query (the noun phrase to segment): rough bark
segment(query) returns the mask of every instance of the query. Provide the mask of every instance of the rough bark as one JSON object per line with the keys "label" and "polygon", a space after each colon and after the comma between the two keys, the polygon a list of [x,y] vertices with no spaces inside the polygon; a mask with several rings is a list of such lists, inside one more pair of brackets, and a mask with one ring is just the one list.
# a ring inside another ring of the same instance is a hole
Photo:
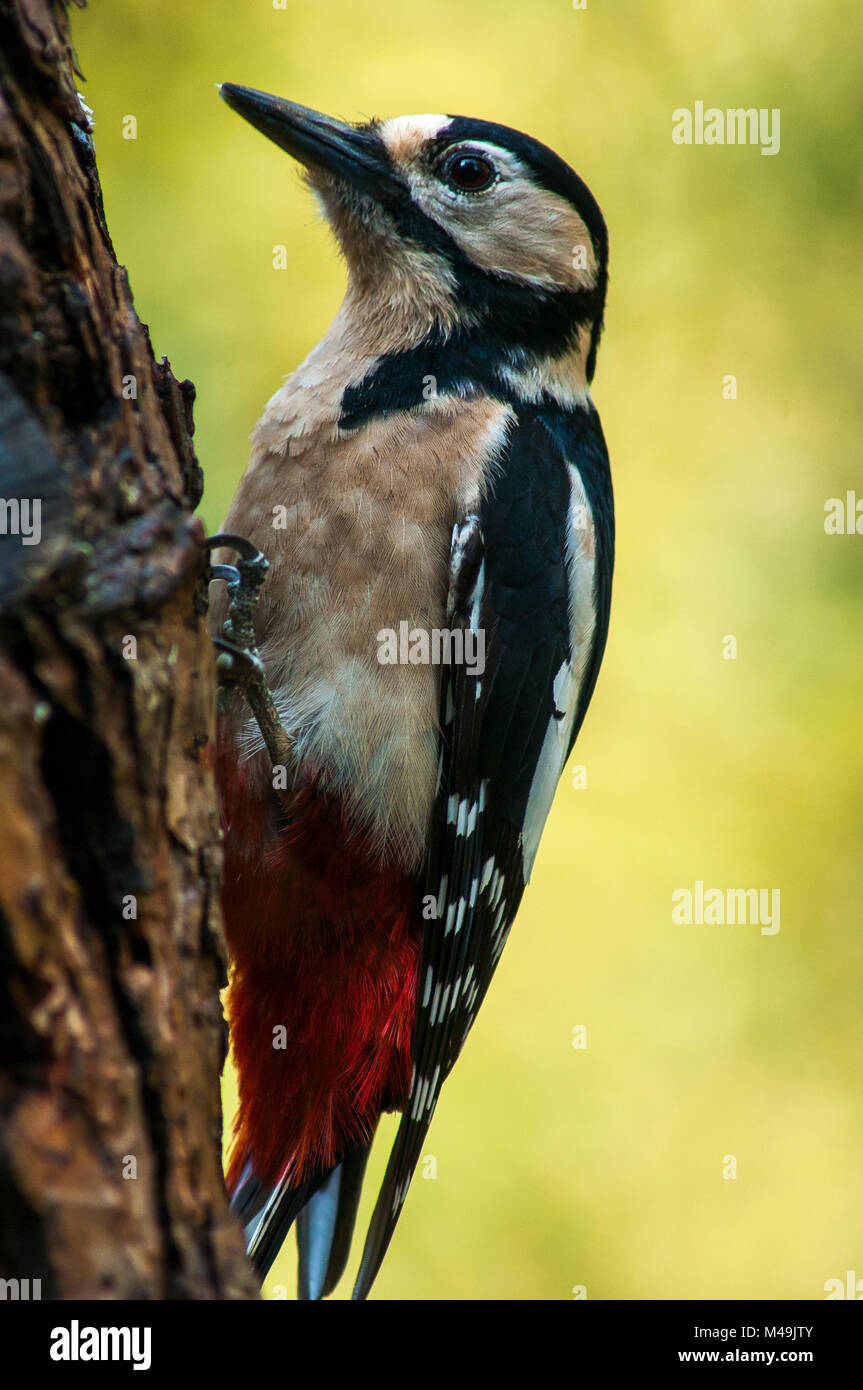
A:
{"label": "rough bark", "polygon": [[[203,623],[205,558],[194,510],[202,484],[192,442],[192,385],[175,381],[167,361],[156,363],[106,228],[87,115],[79,100],[65,5],[58,0],[0,0],[0,532],[0,675],[0,1278],[40,1279],[43,1297],[188,1298],[255,1297],[257,1287],[228,1207],[221,1176],[219,1075],[226,1043],[219,996],[226,968],[218,907],[218,820],[210,758],[214,733],[214,662]],[[21,499],[41,502],[41,540],[29,545],[14,529],[33,519]]]}

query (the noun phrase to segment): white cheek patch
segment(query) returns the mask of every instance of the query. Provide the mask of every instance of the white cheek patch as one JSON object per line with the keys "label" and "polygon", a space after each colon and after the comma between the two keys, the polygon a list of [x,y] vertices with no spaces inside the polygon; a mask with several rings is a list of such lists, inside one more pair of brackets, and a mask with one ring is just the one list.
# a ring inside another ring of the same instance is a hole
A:
{"label": "white cheek patch", "polygon": [[491,142],[465,139],[464,148],[487,157],[498,173],[498,180],[483,194],[470,199],[444,184],[417,161],[402,164],[415,204],[451,237],[471,262],[492,272],[538,288],[593,286],[596,275],[596,259],[586,225],[565,198],[536,184],[526,165],[513,153]]}

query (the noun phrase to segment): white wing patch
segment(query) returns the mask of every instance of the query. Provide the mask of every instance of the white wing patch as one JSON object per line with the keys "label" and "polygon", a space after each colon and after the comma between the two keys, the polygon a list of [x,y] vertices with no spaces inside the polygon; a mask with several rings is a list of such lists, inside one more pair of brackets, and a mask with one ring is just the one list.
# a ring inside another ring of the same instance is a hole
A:
{"label": "white wing patch", "polygon": [[592,513],[578,471],[568,464],[570,483],[570,503],[566,539],[566,551],[570,580],[570,624],[572,659],[561,666],[554,683],[554,703],[560,717],[550,720],[534,774],[527,806],[522,841],[524,881],[528,881],[557,785],[567,754],[585,668],[590,652],[596,621],[594,598],[595,558],[595,533]]}

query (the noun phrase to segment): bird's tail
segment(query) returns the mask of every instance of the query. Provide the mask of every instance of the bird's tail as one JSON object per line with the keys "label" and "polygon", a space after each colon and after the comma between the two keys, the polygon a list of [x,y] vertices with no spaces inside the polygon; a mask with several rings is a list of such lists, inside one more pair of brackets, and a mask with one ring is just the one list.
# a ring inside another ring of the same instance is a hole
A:
{"label": "bird's tail", "polygon": [[261,1279],[265,1277],[279,1252],[291,1226],[296,1220],[299,1257],[298,1298],[316,1301],[331,1294],[343,1273],[348,1259],[366,1165],[372,1138],[367,1144],[353,1149],[333,1168],[315,1173],[294,1187],[284,1177],[271,1188],[257,1178],[249,1161],[245,1163],[231,1197],[231,1207],[244,1224],[248,1255]]}
{"label": "bird's tail", "polygon": [[298,1295],[300,1299],[317,1300],[330,1294],[343,1274],[348,1260],[370,1145],[355,1149],[337,1166],[300,1212],[297,1222],[297,1238],[299,1254]]}

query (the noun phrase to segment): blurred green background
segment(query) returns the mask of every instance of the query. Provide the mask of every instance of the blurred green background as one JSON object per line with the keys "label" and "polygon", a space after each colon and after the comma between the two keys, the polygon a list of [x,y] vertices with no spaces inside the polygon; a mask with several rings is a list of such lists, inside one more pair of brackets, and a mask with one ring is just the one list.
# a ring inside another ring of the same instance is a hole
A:
{"label": "blurred green background", "polygon": [[[608,655],[574,761],[587,767],[586,789],[564,776],[522,910],[478,1024],[444,1093],[427,1143],[438,1177],[416,1179],[374,1297],[566,1299],[581,1285],[589,1298],[824,1298],[824,1281],[863,1271],[861,1196],[861,721],[863,536],[824,534],[824,502],[863,485],[861,458],[861,16],[857,0],[642,4],[557,0],[344,3],[128,0],[75,14],[73,31],[91,107],[109,227],[155,347],[198,386],[196,441],[207,484],[202,515],[216,529],[247,459],[247,436],[265,401],[323,333],[343,294],[343,266],[290,160],[219,103],[214,84],[222,79],[262,88],[348,118],[438,110],[500,120],[542,138],[572,163],[597,195],[611,230],[611,290],[594,394],[606,431],[617,488],[618,560]],[[764,158],[757,147],[679,147],[671,142],[671,111],[694,104],[781,109],[781,153]],[[782,930],[770,937],[754,926],[678,926],[671,921],[671,893],[700,879],[710,886],[779,888]],[[295,1290],[292,1239],[266,1285]],[[289,247],[287,271],[271,268],[276,243]],[[376,1184],[369,1182],[359,1225],[363,1235]],[[121,138],[125,115],[137,117],[137,140]],[[725,375],[737,376],[737,400],[722,399]],[[725,636],[737,637],[737,659],[722,659]],[[722,1178],[726,1154],[737,1157],[737,1179]],[[572,1048],[575,1026],[587,1028],[587,1049]]]}

